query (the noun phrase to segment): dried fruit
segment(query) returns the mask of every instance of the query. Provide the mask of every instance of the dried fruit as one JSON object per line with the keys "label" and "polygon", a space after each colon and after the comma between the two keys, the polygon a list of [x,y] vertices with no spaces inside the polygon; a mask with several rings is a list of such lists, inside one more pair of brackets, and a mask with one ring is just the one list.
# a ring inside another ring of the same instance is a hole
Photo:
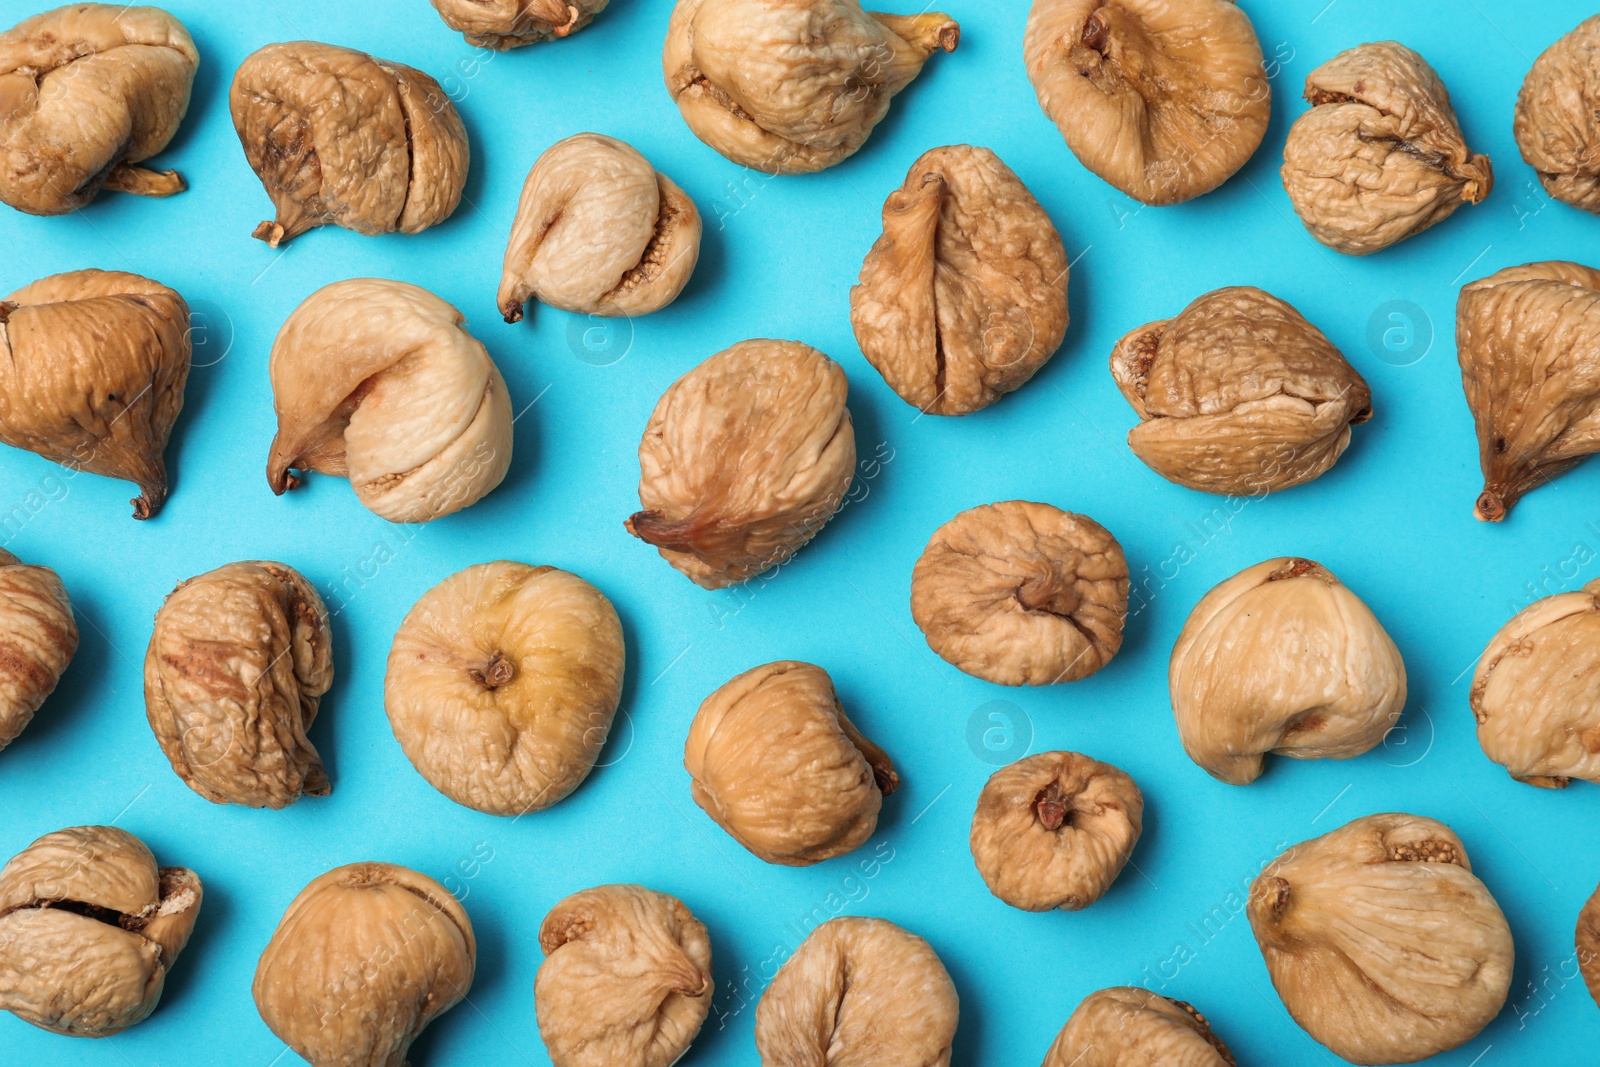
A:
{"label": "dried fruit", "polygon": [[1135,987],[1111,987],[1091,994],[1082,1001],[1054,1040],[1042,1067],[1220,1067],[1236,1067],[1236,1060],[1221,1039],[1212,1032],[1205,1018],[1191,1005]]}
{"label": "dried fruit", "polygon": [[1521,87],[1514,115],[1514,134],[1524,160],[1535,169],[1545,190],[1558,200],[1590,212],[1600,213],[1600,156],[1594,149],[1600,142],[1600,67],[1593,58],[1600,47],[1600,14],[1588,18],[1549,47],[1535,60]]}
{"label": "dried fruit", "polygon": [[1127,435],[1130,449],[1165,479],[1198,491],[1252,497],[1305,484],[1327,471],[1350,444],[1351,427],[1372,417],[1371,395],[1367,383],[1322,333],[1289,304],[1255,287],[1237,286],[1215,290],[1194,300],[1174,319],[1153,321],[1123,336],[1109,357],[1113,379],[1141,421]]}
{"label": "dried fruit", "polygon": [[771,174],[811,173],[830,167],[856,152],[887,113],[892,98],[918,76],[926,60],[937,51],[954,52],[961,36],[957,23],[940,12],[900,15],[864,11],[857,0],[677,0],[669,25],[662,59],[666,86],[691,129],[702,141],[735,163]]}
{"label": "dried fruit", "polygon": [[1003,685],[1043,685],[1086,678],[1107,664],[1121,647],[1129,587],[1127,563],[1117,540],[1094,520],[1041,503],[1011,500],[964,511],[936,530],[913,569],[910,611],[933,651],[967,674]]}
{"label": "dried fruit", "polygon": [[669,1067],[682,1056],[703,1025],[712,1001],[711,947],[706,928],[677,898],[634,885],[604,885],[572,894],[553,907],[541,924],[539,940],[546,957],[537,974],[535,993],[538,1028],[555,1067]]}
{"label": "dried fruit", "polygon": [[290,904],[259,961],[251,989],[261,1018],[275,1034],[314,1067],[401,1067],[412,1042],[429,1023],[459,1002],[470,988],[475,971],[476,945],[471,922],[458,900],[433,879],[397,864],[369,862],[341,866],[311,881]]}
{"label": "dried fruit", "polygon": [[1369,815],[1282,853],[1252,884],[1247,913],[1273,983],[1291,1015],[1313,1038],[1352,1063],[1381,1065],[1413,1062],[1460,1045],[1477,1035],[1500,1012],[1510,986],[1514,946],[1506,919],[1486,887],[1473,875],[1462,842],[1442,822],[1406,814]]}
{"label": "dried fruit", "polygon": [[1249,17],[1231,0],[1034,0],[1023,41],[1026,67],[1040,103],[1081,163],[1108,183],[1148,205],[1172,205],[1213,190],[1240,169],[1261,143],[1270,117],[1270,93],[1261,48]]}
{"label": "dried fruit", "polygon": [[24,729],[53,690],[78,648],[79,636],[70,600],[58,575],[48,567],[23,564],[15,555],[0,547],[0,749],[4,749]]}
{"label": "dried fruit", "polygon": [[926,412],[955,416],[979,410],[1027,382],[1058,348],[1067,328],[1068,263],[1064,246],[1048,215],[1012,171],[991,150],[963,145],[929,150],[913,165],[902,187],[889,196],[883,210],[883,232],[869,252],[851,296],[851,321],[863,353],[902,399]]}
{"label": "dried fruit", "polygon": [[247,57],[235,73],[229,97],[233,122],[248,161],[274,204],[277,220],[261,222],[252,235],[274,247],[309,230],[331,223],[369,236],[397,232],[415,234],[448,218],[459,204],[470,160],[466,131],[453,104],[436,80],[420,71],[350,49],[307,41],[267,45]]}
{"label": "dried fruit", "polygon": [[507,323],[521,321],[529,296],[564,310],[601,316],[642,315],[661,309],[679,295],[691,276],[699,253],[701,218],[691,199],[628,144],[600,134],[583,133],[559,141],[538,157],[524,184],[504,261],[497,302]]}
{"label": "dried fruit", "polygon": [[315,588],[292,567],[268,560],[231,563],[179,584],[158,611],[143,668],[148,722],[175,772],[194,791],[211,802],[280,809],[307,795],[326,796],[332,788],[318,753],[306,735],[334,676],[327,611]]}
{"label": "dried fruit", "polygon": [[158,1005],[168,972],[189,939],[202,904],[202,884],[193,871],[178,867],[158,867],[149,849],[135,836],[112,826],[79,826],[41,836],[0,869],[0,1008],[38,1027],[66,1036],[97,1037],[111,1036],[145,1019]]}
{"label": "dried fruit", "polygon": [[17,290],[0,303],[0,442],[30,451],[71,469],[136,482],[142,494],[132,501],[135,519],[149,518],[160,510],[169,492],[164,450],[183,403],[191,356],[189,307],[178,293],[154,281],[129,273],[83,270],[50,276]]}
{"label": "dried fruit", "polygon": [[469,566],[430,589],[409,611],[392,643],[385,682],[385,706],[396,737],[413,765],[434,787],[458,803],[492,814],[519,815],[544,809],[569,795],[589,775],[603,746],[620,700],[625,657],[622,627],[610,600],[582,578],[556,568],[502,561]]}
{"label": "dried fruit", "polygon": [[825,355],[802,343],[760,339],[741,342],[710,358],[677,380],[658,401],[644,432],[639,449],[641,510],[624,522],[628,532],[654,546],[670,564],[703,588],[716,589],[736,584],[785,562],[837,512],[853,477],[856,453],[853,428],[846,402],[848,384],[841,368]]}
{"label": "dried fruit", "polygon": [[463,34],[468,43],[481,48],[504,50],[566,37],[588,25],[607,6],[608,0],[430,0],[447,25]]}
{"label": "dried fruit", "polygon": [[1597,889],[1580,911],[1576,935],[1577,958],[1580,970],[1591,996],[1600,1004],[1600,888]]}
{"label": "dried fruit", "polygon": [[353,279],[327,285],[307,298],[284,323],[273,345],[269,368],[279,426],[268,459],[267,480],[277,495],[302,483],[290,468],[347,477],[362,504],[394,523],[423,522],[453,513],[480,500],[498,485],[510,466],[513,418],[505,383],[484,346],[470,335],[460,311],[431,293],[411,284],[377,279]]}

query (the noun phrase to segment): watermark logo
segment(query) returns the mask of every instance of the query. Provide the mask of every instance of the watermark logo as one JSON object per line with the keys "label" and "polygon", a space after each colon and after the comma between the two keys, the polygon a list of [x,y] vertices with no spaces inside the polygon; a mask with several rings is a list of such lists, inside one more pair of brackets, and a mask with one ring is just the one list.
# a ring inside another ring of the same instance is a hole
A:
{"label": "watermark logo", "polygon": [[1017,705],[1005,700],[994,700],[978,706],[969,717],[966,730],[967,745],[972,754],[980,760],[994,766],[1002,766],[1021,758],[1028,753],[1033,739],[1033,728],[1030,717]]}
{"label": "watermark logo", "polygon": [[1368,322],[1367,337],[1369,348],[1377,358],[1395,367],[1403,367],[1415,364],[1426,356],[1431,347],[1434,332],[1431,320],[1425,311],[1414,302],[1403,300],[1392,300],[1382,304],[1374,310]]}
{"label": "watermark logo", "polygon": [[235,329],[232,319],[220,306],[209,300],[200,300],[190,304],[189,338],[191,345],[191,366],[195,368],[209,367],[220,363],[230,352],[235,340]]}
{"label": "watermark logo", "polygon": [[622,360],[631,348],[634,334],[632,320],[626,316],[611,318],[594,315],[571,317],[567,327],[567,343],[572,353],[584,362],[592,366],[602,367],[614,365]]}

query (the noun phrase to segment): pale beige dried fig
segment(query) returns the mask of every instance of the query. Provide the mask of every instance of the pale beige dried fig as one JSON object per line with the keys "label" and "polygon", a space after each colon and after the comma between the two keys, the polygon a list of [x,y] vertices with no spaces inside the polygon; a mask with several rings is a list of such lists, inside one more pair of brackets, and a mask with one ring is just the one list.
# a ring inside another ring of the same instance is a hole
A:
{"label": "pale beige dried fig", "polygon": [[1580,972],[1593,999],[1600,1005],[1600,886],[1580,911],[1575,938],[1577,956]]}
{"label": "pale beige dried fig", "polygon": [[463,34],[468,43],[481,48],[504,50],[566,37],[585,27],[607,6],[608,0],[430,0],[447,25]]}
{"label": "pale beige dried fig", "polygon": [[15,555],[0,547],[0,749],[6,748],[23,730],[52,691],[78,649],[79,636],[70,599],[58,575],[48,567],[23,564]]}
{"label": "pale beige dried fig", "polygon": [[1135,987],[1112,987],[1092,993],[1082,1001],[1058,1034],[1041,1067],[1236,1067],[1236,1060],[1221,1039],[1212,1032],[1206,1019],[1191,1005]]}
{"label": "pale beige dried fig", "polygon": [[79,826],[47,834],[13,857],[0,871],[0,1008],[38,1027],[66,1036],[99,1037],[111,1036],[145,1019],[157,1006],[169,971],[188,941],[199,913],[203,892],[199,877],[181,867],[159,867],[148,848],[135,836],[112,826]]}
{"label": "pale beige dried fig", "polygon": [[1600,48],[1600,15],[1591,16],[1547,48],[1534,62],[1521,87],[1514,115],[1514,134],[1524,160],[1535,169],[1545,190],[1560,201],[1589,212],[1600,213],[1600,103],[1600,66],[1595,57]]}

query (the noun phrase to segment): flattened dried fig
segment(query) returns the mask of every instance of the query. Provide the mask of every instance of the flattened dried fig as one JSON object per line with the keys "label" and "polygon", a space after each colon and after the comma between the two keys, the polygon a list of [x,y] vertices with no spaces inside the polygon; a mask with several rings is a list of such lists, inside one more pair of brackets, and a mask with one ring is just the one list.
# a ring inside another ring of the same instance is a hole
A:
{"label": "flattened dried fig", "polygon": [[1514,115],[1514,134],[1524,160],[1535,169],[1545,190],[1558,200],[1589,212],[1600,213],[1600,122],[1600,66],[1594,58],[1600,47],[1600,14],[1588,18],[1545,50],[1534,62],[1521,87]]}
{"label": "flattened dried fig", "polygon": [[978,410],[1026,383],[1059,347],[1067,326],[1068,260],[1061,240],[1048,215],[1012,171],[991,150],[963,145],[930,150],[913,165],[902,187],[888,197],[883,210],[883,232],[868,253],[857,285],[851,289],[851,322],[863,353],[901,398],[925,412],[956,416]]}
{"label": "flattened dried fig", "polygon": [[1327,471],[1350,444],[1351,427],[1372,417],[1371,394],[1367,383],[1322,333],[1289,304],[1255,287],[1239,286],[1215,290],[1196,299],[1174,319],[1153,321],[1123,336],[1110,358],[1112,377],[1141,421],[1128,434],[1129,447],[1146,465],[1166,479],[1197,491],[1251,497],[1305,484]]}
{"label": "flattened dried fig", "polygon": [[233,122],[248,161],[274,204],[277,220],[261,222],[252,235],[274,247],[307,231],[331,223],[363,234],[416,233],[449,218],[459,203],[470,160],[466,131],[452,102],[436,81],[420,71],[350,49],[307,41],[267,45],[248,56],[234,76],[229,98]]}
{"label": "flattened dried fig", "polygon": [[269,368],[279,426],[267,464],[267,480],[277,495],[302,483],[290,468],[347,477],[363,505],[393,523],[423,522],[453,513],[482,499],[500,483],[510,466],[513,418],[505,383],[484,346],[468,333],[463,315],[450,304],[416,285],[377,279],[353,279],[327,285],[307,298],[284,323],[273,345]]}
{"label": "flattened dried fig", "polygon": [[1510,986],[1514,948],[1508,924],[1488,889],[1473,875],[1462,843],[1448,827],[1434,820],[1405,814],[1374,814],[1283,852],[1252,884],[1247,913],[1272,981],[1292,1017],[1316,1040],[1353,1064],[1382,1065],[1413,1062],[1459,1046],[1475,1036],[1500,1012]]}
{"label": "flattened dried fig", "polygon": [[605,885],[573,893],[550,910],[540,927],[539,941],[546,957],[537,972],[535,994],[538,1028],[555,1067],[668,1067],[679,1060],[701,1029],[712,1002],[711,947],[705,926],[676,898],[635,885]]}
{"label": "flattened dried fig", "polygon": [[468,43],[481,48],[504,50],[566,37],[588,25],[598,13],[606,8],[608,0],[430,0],[447,25],[463,34]]}
{"label": "flattened dried fig", "polygon": [[639,448],[641,510],[624,522],[628,532],[654,546],[672,566],[706,589],[734,585],[785,562],[836,513],[853,478],[856,454],[853,428],[846,402],[848,384],[840,366],[819,351],[798,342],[759,339],[742,342],[710,358],[677,380],[656,403]]}
{"label": "flattened dried fig", "polygon": [[59,576],[47,567],[23,564],[15,555],[0,547],[0,749],[4,749],[25,728],[56,685],[77,650],[79,637],[72,606]]}
{"label": "flattened dried fig", "polygon": [[1205,1018],[1187,1002],[1172,1000],[1138,987],[1111,987],[1086,996],[1058,1034],[1043,1063],[1043,1067],[1236,1067],[1236,1060],[1221,1039],[1212,1032]]}
{"label": "flattened dried fig", "polygon": [[1575,939],[1580,972],[1592,997],[1600,1006],[1600,886],[1581,909]]}
{"label": "flattened dried fig", "polygon": [[914,80],[931,54],[956,50],[960,34],[958,24],[940,12],[900,15],[864,11],[859,0],[678,0],[670,21],[662,59],[666,86],[695,136],[733,162],[771,174],[811,173],[832,166],[855,153],[887,113],[892,98]]}
{"label": "flattened dried fig", "polygon": [[1134,199],[1157,206],[1182,202],[1215,189],[1242,167],[1262,141],[1270,116],[1270,93],[1261,48],[1248,16],[1231,0],[1033,0],[1023,48],[1028,74],[1045,114],[1056,123],[1071,150],[1084,166]]}

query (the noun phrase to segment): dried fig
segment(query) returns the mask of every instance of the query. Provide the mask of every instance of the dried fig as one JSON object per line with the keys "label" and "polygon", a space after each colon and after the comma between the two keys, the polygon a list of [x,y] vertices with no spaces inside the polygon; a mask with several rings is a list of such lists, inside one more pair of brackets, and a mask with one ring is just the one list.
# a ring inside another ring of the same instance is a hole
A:
{"label": "dried fig", "polygon": [[331,223],[367,235],[394,233],[415,234],[450,217],[460,201],[470,159],[466,131],[452,102],[436,80],[418,70],[350,49],[308,41],[267,45],[247,57],[235,74],[229,96],[233,122],[248,161],[274,204],[277,219],[260,223],[252,235],[274,247],[309,230]]}
{"label": "dried fig", "polygon": [[22,288],[0,302],[0,442],[35,453],[68,468],[135,482],[142,494],[132,501],[136,520],[157,514],[167,497],[168,483],[164,451],[183,402],[191,357],[190,314],[183,297],[166,286],[134,274],[85,270],[49,276]]}
{"label": "dried fig", "polygon": [[0,749],[4,749],[25,728],[53,689],[78,649],[79,637],[72,606],[59,576],[48,567],[23,564],[15,555],[0,547]]}
{"label": "dried fig", "polygon": [[1113,987],[1097,991],[1084,999],[1063,1027],[1046,1056],[1042,1067],[1236,1067],[1236,1060],[1221,1039],[1212,1032],[1204,1016],[1186,1002],[1169,999],[1138,987]]}
{"label": "dried fig", "polygon": [[1589,212],[1600,213],[1600,122],[1600,66],[1594,58],[1600,47],[1600,14],[1588,18],[1554,43],[1536,59],[1522,84],[1514,114],[1514,134],[1524,160],[1535,169],[1545,190],[1556,199]]}
{"label": "dried fig", "polygon": [[607,6],[608,0],[430,0],[447,25],[463,34],[468,43],[481,48],[504,50],[566,37],[588,25]]}
{"label": "dried fig", "polygon": [[580,891],[559,902],[545,917],[538,937],[546,958],[537,971],[535,994],[538,1027],[554,1067],[668,1067],[679,1060],[701,1029],[712,1002],[711,946],[705,926],[676,898],[635,885],[606,885]]}
{"label": "dried fig", "polygon": [[1048,215],[1012,171],[991,150],[963,145],[929,150],[913,165],[902,187],[889,196],[883,209],[883,232],[865,258],[858,285],[851,289],[851,322],[863,353],[902,399],[925,412],[955,416],[979,410],[1027,382],[1059,347],[1068,323],[1068,262],[1062,242]]}
{"label": "dried fig", "polygon": [[933,651],[967,674],[1003,685],[1043,685],[1083,679],[1105,666],[1121,648],[1129,588],[1127,564],[1120,545],[1110,533],[1092,519],[1040,503],[1010,500],[963,511],[936,531],[912,570],[911,613]]}
{"label": "dried fig", "polygon": [[175,171],[158,172],[138,165],[166,149],[186,113],[199,56],[190,35],[178,20],[160,8],[119,4],[75,3],[30,17],[0,35],[0,200],[31,215],[62,215],[86,205],[102,188],[160,198],[182,191],[186,184]]}
{"label": "dried fig", "polygon": [[493,815],[519,815],[544,809],[569,795],[589,774],[603,746],[620,700],[625,657],[622,627],[610,600],[582,578],[556,568],[501,561],[470,566],[433,587],[410,609],[392,643],[385,682],[385,706],[396,737],[412,764],[433,786],[456,802]]}
{"label": "dried fig", "polygon": [[203,892],[199,877],[181,867],[158,867],[149,849],[135,836],[112,826],[80,826],[57,831],[39,838],[0,869],[0,1008],[38,1027],[66,1036],[99,1037],[111,1036],[145,1019],[159,1003],[168,972],[188,941],[199,913]]}
{"label": "dried fig", "polygon": [[269,560],[230,563],[177,585],[158,612],[143,666],[147,720],[175,772],[194,791],[211,802],[281,809],[305,795],[326,796],[332,788],[318,753],[306,735],[334,676],[327,611],[315,588],[293,568]]}
{"label": "dried fig", "polygon": [[1592,997],[1600,1006],[1600,888],[1597,888],[1580,912],[1576,934],[1577,958],[1581,974]]}
{"label": "dried fig", "polygon": [[701,218],[691,199],[633,148],[618,139],[586,132],[559,141],[538,157],[524,184],[504,261],[497,302],[507,323],[521,321],[529,296],[568,311],[604,316],[641,315],[661,309],[677,297],[688,281],[697,261],[701,234]]}
{"label": "dried fig", "polygon": [[892,98],[915,79],[932,53],[954,51],[961,35],[957,23],[940,12],[900,15],[864,11],[859,0],[678,0],[670,19],[663,55],[663,71],[668,90],[695,136],[733,162],[771,174],[813,173],[854,155],[888,111]]}
{"label": "dried fig", "polygon": [[736,584],[785,562],[838,511],[853,477],[856,454],[853,428],[846,402],[848,384],[841,368],[825,355],[802,343],[760,339],[742,342],[710,358],[677,380],[657,402],[639,447],[641,510],[625,521],[626,530],[655,547],[671,565],[707,590]]}
{"label": "dried fig", "polygon": [[475,972],[476,944],[471,923],[461,904],[435,880],[397,864],[369,862],[341,866],[311,881],[290,904],[259,961],[251,991],[265,1025],[313,1067],[403,1067],[409,1046],[429,1023],[457,1004],[469,990]]}
{"label": "dried fig", "polygon": [[1379,744],[1401,715],[1407,695],[1406,674],[1398,649],[1368,607],[1323,566],[1311,560],[1283,557],[1260,562],[1215,586],[1193,608],[1174,646],[1169,667],[1169,688],[1180,739],[1191,760],[1219,780],[1239,786],[1260,776],[1266,752],[1299,759],[1356,757]]}
{"label": "dried fig", "polygon": [[1270,93],[1260,45],[1249,17],[1231,0],[1034,0],[1025,31],[1023,58],[1040,103],[1081,163],[1103,180],[1143,203],[1160,206],[1183,202],[1218,187],[1244,165],[1264,138],[1270,115]]}
{"label": "dried fig", "polygon": [[273,345],[269,368],[279,426],[268,459],[267,478],[276,495],[302,484],[291,468],[349,478],[359,500],[375,514],[396,523],[423,522],[453,513],[482,499],[500,483],[510,466],[513,418],[505,383],[484,346],[470,335],[460,311],[431,293],[411,284],[377,279],[353,279],[327,285],[307,298],[284,323]]}
{"label": "dried fig", "polygon": [[858,1064],[876,1067],[948,1067],[958,1019],[958,994],[938,956],[925,940],[884,919],[839,917],[818,925],[780,968],[757,1005],[755,1039],[763,1067],[841,1067]]}
{"label": "dried fig", "polygon": [[1462,843],[1448,827],[1436,820],[1405,814],[1374,814],[1286,850],[1252,882],[1247,913],[1272,981],[1290,1014],[1316,1040],[1353,1064],[1382,1065],[1413,1062],[1459,1046],[1476,1035],[1500,1012],[1510,986],[1514,947],[1507,921],[1486,887],[1473,875]]}
{"label": "dried fig", "polygon": [[1252,497],[1305,484],[1327,471],[1350,444],[1351,427],[1372,417],[1371,395],[1367,383],[1322,333],[1289,304],[1255,287],[1237,286],[1215,290],[1194,300],[1174,319],[1153,321],[1123,336],[1109,357],[1113,379],[1141,421],[1128,434],[1129,447],[1148,467],[1170,481],[1198,491]]}

